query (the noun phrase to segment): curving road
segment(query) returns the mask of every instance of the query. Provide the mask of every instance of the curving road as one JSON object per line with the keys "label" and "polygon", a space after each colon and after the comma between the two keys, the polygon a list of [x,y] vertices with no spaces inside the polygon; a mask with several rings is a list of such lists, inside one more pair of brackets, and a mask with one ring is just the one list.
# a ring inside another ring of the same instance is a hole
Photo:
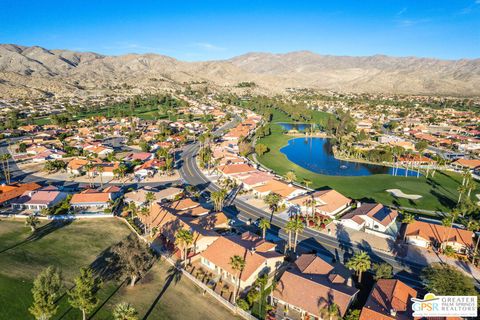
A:
{"label": "curving road", "polygon": [[[420,275],[421,271],[428,263],[414,263],[373,248],[366,243],[357,243],[341,241],[334,237],[320,233],[314,230],[306,228],[303,233],[299,235],[299,246],[307,250],[314,250],[319,253],[334,257],[337,261],[341,261],[345,262],[355,252],[363,250],[368,252],[373,262],[386,262],[393,266],[398,278],[400,278],[405,282],[417,287],[421,285]],[[186,182],[197,187],[200,191],[218,191],[220,188],[210,181],[199,169],[196,162],[196,156],[200,146],[196,143],[185,148],[182,153],[179,163],[180,167],[179,170],[182,177]],[[232,206],[224,208],[224,212],[228,215],[242,221],[255,221],[260,218],[270,219],[270,214],[247,203],[239,199],[235,199]],[[285,240],[287,236],[283,230],[287,221],[273,215],[269,233]],[[225,129],[225,127],[215,133],[220,135]]]}

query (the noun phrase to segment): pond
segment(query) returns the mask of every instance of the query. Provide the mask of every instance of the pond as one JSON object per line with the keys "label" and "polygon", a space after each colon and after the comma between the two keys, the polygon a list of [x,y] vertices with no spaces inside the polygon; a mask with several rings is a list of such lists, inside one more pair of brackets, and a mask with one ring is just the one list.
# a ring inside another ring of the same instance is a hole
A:
{"label": "pond", "polygon": [[276,123],[281,126],[283,130],[287,131],[292,130],[296,130],[300,132],[303,132],[307,130],[310,130],[311,124],[305,123],[293,123],[281,122]]}
{"label": "pond", "polygon": [[[345,176],[366,176],[376,174],[393,174],[394,168],[380,165],[368,164],[356,162],[340,160],[334,157],[332,149],[332,145],[327,138],[296,138],[288,141],[288,145],[279,150],[286,155],[289,160],[302,167],[313,172],[326,175]],[[397,176],[405,176],[405,169],[397,168]],[[417,172],[409,170],[407,176],[417,176]]]}

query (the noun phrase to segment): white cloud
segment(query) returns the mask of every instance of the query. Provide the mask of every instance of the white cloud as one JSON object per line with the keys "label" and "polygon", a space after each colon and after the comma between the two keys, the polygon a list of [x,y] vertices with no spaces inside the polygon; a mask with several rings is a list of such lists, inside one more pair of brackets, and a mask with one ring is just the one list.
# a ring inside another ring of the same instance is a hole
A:
{"label": "white cloud", "polygon": [[196,47],[206,51],[223,51],[227,49],[207,42],[198,42],[193,44]]}
{"label": "white cloud", "polygon": [[[399,16],[400,16],[406,12],[407,10],[407,8],[405,7],[403,8],[399,11],[398,11],[396,15]],[[480,1],[480,0],[477,0],[479,1]]]}
{"label": "white cloud", "polygon": [[416,25],[425,23],[431,21],[430,19],[403,19],[401,20],[396,20],[397,24],[401,27],[410,27]]}

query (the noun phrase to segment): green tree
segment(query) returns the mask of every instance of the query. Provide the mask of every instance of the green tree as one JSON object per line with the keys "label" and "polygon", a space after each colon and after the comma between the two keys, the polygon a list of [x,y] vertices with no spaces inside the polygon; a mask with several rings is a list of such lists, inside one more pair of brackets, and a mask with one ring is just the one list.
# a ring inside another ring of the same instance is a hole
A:
{"label": "green tree", "polygon": [[266,237],[266,230],[270,228],[270,223],[267,219],[263,218],[261,218],[258,225],[261,230],[262,230],[263,238],[264,240]]}
{"label": "green tree", "polygon": [[156,198],[155,199],[155,194],[152,192],[150,191],[146,193],[145,199],[148,206],[154,202]]}
{"label": "green tree", "polygon": [[260,156],[261,156],[267,152],[268,151],[268,147],[265,145],[261,143],[255,145],[255,153],[259,155]]}
{"label": "green tree", "polygon": [[94,277],[92,269],[88,268],[80,268],[80,275],[74,279],[74,287],[68,291],[69,301],[70,305],[74,308],[81,310],[82,314],[82,319],[86,320],[87,314],[94,310],[95,306],[99,303],[96,294],[100,286],[100,281]]}
{"label": "green tree", "polygon": [[375,275],[374,274],[374,278],[377,282],[380,279],[391,279],[393,276],[393,268],[390,264],[386,263],[374,263],[372,267],[373,270]]}
{"label": "green tree", "polygon": [[369,256],[365,251],[361,251],[356,253],[355,254],[346,264],[347,268],[356,272],[358,276],[358,282],[361,283],[362,273],[369,270],[371,266],[371,261]]}
{"label": "green tree", "polygon": [[49,266],[38,275],[34,281],[32,290],[33,298],[33,303],[29,310],[30,313],[38,320],[47,320],[51,318],[56,314],[58,307],[55,302],[59,296],[59,292],[62,287],[62,277],[60,272],[56,268]]}
{"label": "green tree", "polygon": [[234,277],[238,279],[236,284],[235,285],[233,297],[233,303],[235,304],[237,297],[240,285],[240,275],[243,270],[244,270],[245,266],[245,259],[240,256],[236,255],[235,255],[230,258],[230,263],[229,263],[231,267],[235,272],[235,273]]}
{"label": "green tree", "polygon": [[466,275],[455,267],[445,264],[435,263],[423,269],[421,276],[427,291],[439,295],[451,296],[466,295],[479,295],[475,287],[473,278]]}
{"label": "green tree", "polygon": [[138,313],[133,306],[132,307],[129,303],[123,302],[116,305],[113,311],[113,314],[114,320],[138,320],[138,316],[137,318]]}
{"label": "green tree", "polygon": [[282,198],[281,197],[279,194],[272,192],[271,192],[265,196],[264,201],[269,207],[271,211],[271,216],[270,221],[272,220],[274,212],[278,209],[278,206]]}
{"label": "green tree", "polygon": [[34,214],[30,214],[26,219],[25,221],[25,225],[29,227],[30,227],[32,232],[36,232],[35,231],[37,227],[40,223],[40,221]]}
{"label": "green tree", "polygon": [[184,229],[179,229],[175,234],[175,243],[180,250],[181,250],[183,263],[184,263],[184,268],[186,268],[187,262],[188,252],[188,248],[190,247],[193,242],[193,234],[190,230]]}
{"label": "green tree", "polygon": [[313,182],[309,179],[305,179],[307,178],[303,179],[303,182],[307,189],[308,187],[309,189],[309,187],[312,183]]}
{"label": "green tree", "polygon": [[415,150],[416,150],[421,153],[422,152],[428,147],[428,143],[426,141],[422,140],[416,143],[415,144]]}

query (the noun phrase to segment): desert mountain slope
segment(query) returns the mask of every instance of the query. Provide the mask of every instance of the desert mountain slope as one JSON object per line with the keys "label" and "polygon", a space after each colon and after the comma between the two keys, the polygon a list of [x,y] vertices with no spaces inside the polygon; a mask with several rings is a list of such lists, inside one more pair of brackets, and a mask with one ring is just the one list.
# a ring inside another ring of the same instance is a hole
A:
{"label": "desert mountain slope", "polygon": [[239,82],[250,81],[257,83],[256,91],[264,93],[279,93],[290,87],[340,91],[345,92],[375,92],[417,94],[434,94],[468,96],[480,96],[480,59],[470,60],[444,60],[410,57],[392,57],[380,55],[359,57],[320,55],[307,51],[301,51],[284,54],[258,53],[250,53],[227,60],[199,62],[183,62],[170,57],[156,54],[131,54],[119,56],[107,56],[89,52],[77,52],[66,50],[49,50],[36,46],[30,47],[8,44],[0,45],[0,96],[9,97],[31,95],[57,95],[62,96],[112,93],[123,90],[134,92],[153,92],[168,88],[176,88],[190,82],[204,82],[221,90],[235,87]]}

